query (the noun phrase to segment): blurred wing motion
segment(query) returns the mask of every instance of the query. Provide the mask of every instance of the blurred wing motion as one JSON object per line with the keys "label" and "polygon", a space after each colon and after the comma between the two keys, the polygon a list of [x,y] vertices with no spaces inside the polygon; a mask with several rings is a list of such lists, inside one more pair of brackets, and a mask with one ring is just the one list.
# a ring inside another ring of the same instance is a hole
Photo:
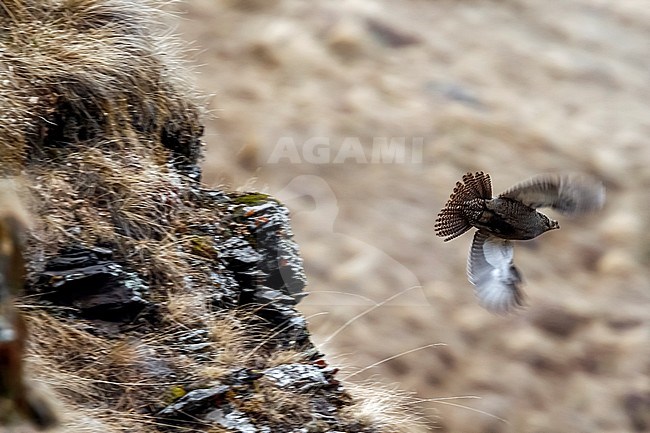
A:
{"label": "blurred wing motion", "polygon": [[519,306],[523,306],[523,294],[520,288],[521,278],[519,273],[513,262],[513,247],[510,241],[498,238],[480,230],[475,233],[468,260],[467,271],[469,281],[474,285],[480,304],[490,311],[500,314],[506,313]]}
{"label": "blurred wing motion", "polygon": [[550,207],[565,215],[578,215],[598,210],[604,205],[605,197],[605,188],[600,181],[582,174],[548,174],[536,176],[516,184],[498,196],[517,200],[532,208]]}

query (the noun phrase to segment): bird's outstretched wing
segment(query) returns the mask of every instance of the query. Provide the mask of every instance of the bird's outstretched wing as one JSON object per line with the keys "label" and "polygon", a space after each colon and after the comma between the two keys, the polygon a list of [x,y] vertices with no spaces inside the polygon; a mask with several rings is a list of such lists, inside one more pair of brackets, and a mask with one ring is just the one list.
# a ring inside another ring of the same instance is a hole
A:
{"label": "bird's outstretched wing", "polygon": [[542,174],[518,183],[503,192],[499,197],[517,200],[532,208],[550,207],[565,215],[578,215],[598,210],[604,205],[605,197],[605,188],[600,181],[582,174]]}
{"label": "bird's outstretched wing", "polygon": [[522,281],[519,272],[513,263],[513,247],[510,241],[493,236],[479,229],[474,236],[468,259],[467,272],[469,281],[473,284],[480,303],[489,311],[500,314],[504,314],[519,306],[523,306],[523,293],[520,287]]}

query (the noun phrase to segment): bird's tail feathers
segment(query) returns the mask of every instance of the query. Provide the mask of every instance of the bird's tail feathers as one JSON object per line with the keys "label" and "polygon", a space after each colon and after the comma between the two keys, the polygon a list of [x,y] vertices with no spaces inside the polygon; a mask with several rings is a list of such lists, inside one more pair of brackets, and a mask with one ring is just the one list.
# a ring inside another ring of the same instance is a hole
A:
{"label": "bird's tail feathers", "polygon": [[492,199],[492,192],[490,176],[482,172],[475,173],[467,173],[463,176],[462,181],[457,183],[444,208],[439,212],[434,226],[436,234],[441,237],[445,237],[444,241],[448,241],[457,237],[468,231],[471,227],[465,216],[466,211],[470,210],[472,203],[477,203],[477,199]]}
{"label": "bird's tail feathers", "polygon": [[487,199],[492,199],[492,189],[490,175],[483,172],[479,172],[473,173],[469,172],[462,176],[462,183],[458,182],[455,189],[450,197],[450,201],[456,197],[466,201],[476,198]]}

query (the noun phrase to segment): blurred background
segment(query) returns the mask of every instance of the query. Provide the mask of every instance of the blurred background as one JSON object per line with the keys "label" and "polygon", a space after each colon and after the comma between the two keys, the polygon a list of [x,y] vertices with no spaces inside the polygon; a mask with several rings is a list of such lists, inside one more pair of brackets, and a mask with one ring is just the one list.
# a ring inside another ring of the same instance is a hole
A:
{"label": "blurred background", "polygon": [[[476,1],[390,0],[186,0],[174,4],[176,30],[195,49],[186,56],[195,64],[199,90],[210,95],[204,167],[206,185],[269,192],[284,201],[292,211],[294,230],[305,261],[311,295],[300,304],[318,344],[350,373],[395,356],[350,378],[398,385],[426,400],[419,405],[429,423],[441,432],[601,432],[650,431],[650,150],[650,9],[644,0],[569,0],[558,3],[541,0]],[[588,172],[606,183],[608,198],[603,212],[574,220],[555,215],[563,229],[515,246],[516,262],[524,276],[529,308],[507,318],[493,315],[479,307],[464,272],[471,233],[446,244],[433,234],[434,219],[463,173],[478,169],[491,173],[495,193],[539,172],[563,170]]]}

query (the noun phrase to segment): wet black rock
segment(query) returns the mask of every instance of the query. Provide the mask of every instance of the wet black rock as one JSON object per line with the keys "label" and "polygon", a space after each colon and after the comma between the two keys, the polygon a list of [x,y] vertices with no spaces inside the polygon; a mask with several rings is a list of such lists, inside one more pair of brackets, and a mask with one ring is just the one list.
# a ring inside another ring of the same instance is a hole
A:
{"label": "wet black rock", "polygon": [[[307,282],[297,244],[293,242],[288,209],[268,195],[257,193],[226,193],[196,188],[192,190],[191,196],[198,206],[215,209],[215,214],[221,215],[221,220],[212,224],[195,225],[190,228],[197,237],[213,245],[215,259],[210,263],[212,279],[217,287],[212,297],[213,307],[230,309],[237,306],[260,305],[259,315],[278,326],[303,327],[303,321],[296,319],[298,315],[293,307],[304,295],[303,290]],[[204,256],[208,247],[197,241],[197,248]]]}
{"label": "wet black rock", "polygon": [[240,284],[235,277],[235,273],[225,267],[227,266],[220,262],[213,264],[214,268],[211,274],[211,279],[214,285],[217,289],[213,292],[211,302],[213,306],[219,309],[231,309],[236,307],[239,303]]}
{"label": "wet black rock", "polygon": [[277,384],[280,388],[293,390],[302,393],[310,392],[325,387],[337,387],[341,384],[333,377],[337,370],[332,368],[322,368],[314,364],[286,364],[280,366],[268,369],[263,371],[264,375]]}
{"label": "wet black rock", "polygon": [[247,206],[242,209],[245,217],[248,221],[248,229],[254,236],[258,251],[264,256],[259,268],[268,274],[266,285],[292,296],[300,295],[306,284],[306,277],[304,272],[303,263],[297,244],[292,239],[293,235],[290,226],[288,209],[274,200],[255,206]]}
{"label": "wet black rock", "polygon": [[256,381],[264,375],[249,368],[234,369],[219,382],[211,387],[192,390],[157,413],[157,417],[164,423],[175,425],[189,420],[203,422],[209,424],[216,424],[235,431],[249,432],[272,431],[267,427],[254,425],[251,419],[233,406],[233,401],[249,398],[257,390]]}
{"label": "wet black rock", "polygon": [[[228,227],[231,237],[221,242],[219,257],[239,285],[237,305],[258,305],[257,314],[282,331],[284,339],[300,345],[308,340],[305,319],[293,308],[304,295],[302,291],[306,284],[306,278],[298,246],[294,241],[290,225],[289,210],[274,199],[263,194],[242,194],[231,197],[226,201],[219,197],[226,208],[226,213],[231,215]],[[222,294],[215,299],[220,303],[228,303]]]}
{"label": "wet black rock", "polygon": [[233,237],[223,242],[220,257],[222,259],[227,263],[227,267],[238,274],[240,274],[256,268],[263,258],[263,256],[254,249],[249,242],[244,239],[236,237]]}
{"label": "wet black rock", "polygon": [[151,304],[143,298],[148,292],[148,285],[134,272],[128,271],[120,264],[112,260],[112,252],[104,248],[85,248],[77,247],[61,253],[46,264],[44,270],[39,274],[37,286],[33,290],[55,305],[75,307],[83,317],[118,322],[129,322]]}

